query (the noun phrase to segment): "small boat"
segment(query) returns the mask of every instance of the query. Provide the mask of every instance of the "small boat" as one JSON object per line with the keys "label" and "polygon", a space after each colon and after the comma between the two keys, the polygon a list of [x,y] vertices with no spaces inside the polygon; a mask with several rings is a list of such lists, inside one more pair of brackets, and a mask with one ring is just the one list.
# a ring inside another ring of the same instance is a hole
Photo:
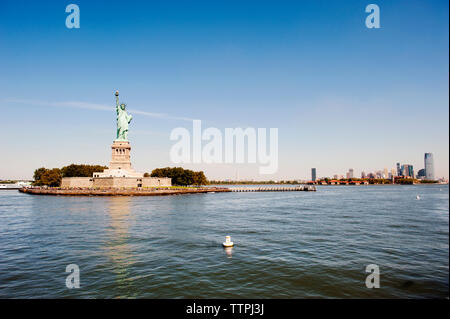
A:
{"label": "small boat", "polygon": [[418,194],[416,197],[417,200],[420,200],[420,196]]}

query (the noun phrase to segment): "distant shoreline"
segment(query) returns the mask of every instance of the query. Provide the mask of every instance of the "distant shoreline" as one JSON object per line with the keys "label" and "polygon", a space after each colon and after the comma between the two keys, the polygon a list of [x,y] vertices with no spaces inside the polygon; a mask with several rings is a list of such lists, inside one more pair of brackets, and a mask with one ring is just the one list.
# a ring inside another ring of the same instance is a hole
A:
{"label": "distant shoreline", "polygon": [[442,183],[438,182],[434,183],[413,183],[409,184],[391,183],[372,183],[365,184],[361,183],[357,184],[353,183],[347,183],[331,184],[327,183],[323,184],[319,183],[312,184],[314,183],[262,183],[258,182],[250,183],[241,183],[238,182],[234,183],[214,183],[208,184],[212,186],[217,185],[231,185],[229,186],[238,185],[269,185],[273,186],[288,185],[304,185],[327,186],[360,186],[381,185],[385,186],[402,185],[447,185],[450,183]]}

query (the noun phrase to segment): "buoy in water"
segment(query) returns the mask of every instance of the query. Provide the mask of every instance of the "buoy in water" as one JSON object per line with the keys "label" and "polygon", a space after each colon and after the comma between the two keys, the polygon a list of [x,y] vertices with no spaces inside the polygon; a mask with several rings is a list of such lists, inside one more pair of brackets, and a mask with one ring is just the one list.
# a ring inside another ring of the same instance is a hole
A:
{"label": "buoy in water", "polygon": [[416,197],[417,200],[420,200],[420,196],[418,194]]}
{"label": "buoy in water", "polygon": [[232,247],[235,245],[233,244],[235,243],[231,242],[231,238],[230,236],[226,236],[226,239],[224,243],[223,244],[224,247]]}

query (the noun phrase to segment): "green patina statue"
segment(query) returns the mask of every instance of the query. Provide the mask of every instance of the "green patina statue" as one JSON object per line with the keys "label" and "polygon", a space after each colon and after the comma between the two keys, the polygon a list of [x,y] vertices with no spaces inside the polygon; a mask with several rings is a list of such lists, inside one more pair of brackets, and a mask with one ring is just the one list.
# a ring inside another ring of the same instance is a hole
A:
{"label": "green patina statue", "polygon": [[116,141],[128,141],[128,130],[129,124],[132,120],[132,116],[126,112],[126,104],[122,103],[123,104],[119,104],[119,92],[117,91],[115,92],[116,100],[117,124],[117,132]]}

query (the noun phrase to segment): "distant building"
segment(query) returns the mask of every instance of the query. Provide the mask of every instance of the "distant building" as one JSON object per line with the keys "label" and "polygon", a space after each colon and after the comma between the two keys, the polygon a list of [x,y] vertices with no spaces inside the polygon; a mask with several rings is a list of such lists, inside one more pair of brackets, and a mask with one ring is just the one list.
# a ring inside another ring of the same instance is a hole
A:
{"label": "distant building", "polygon": [[312,168],[311,171],[312,181],[315,182],[316,180],[316,168]]}
{"label": "distant building", "polygon": [[362,171],[361,176],[362,179],[366,178],[366,175],[364,171]]}
{"label": "distant building", "polygon": [[396,172],[395,168],[392,168],[391,171],[391,178],[395,176],[396,176]]}
{"label": "distant building", "polygon": [[353,178],[354,176],[354,171],[351,167],[348,172],[348,178]]}
{"label": "distant building", "polygon": [[413,165],[408,165],[408,175],[409,177],[414,178],[415,174],[414,176],[414,172]]}
{"label": "distant building", "polygon": [[433,154],[431,153],[425,153],[424,157],[425,177],[428,180],[434,180],[435,178],[434,171],[434,167]]}
{"label": "distant building", "polygon": [[388,177],[389,179],[388,169],[386,168],[384,168],[383,174],[383,178],[387,179]]}
{"label": "distant building", "polygon": [[396,164],[397,168],[397,176],[402,176],[402,170],[400,164],[401,163],[398,163]]}
{"label": "distant building", "polygon": [[401,172],[402,172],[401,176],[405,177],[409,177],[414,178],[414,174],[413,165],[407,164],[405,164],[401,166]]}
{"label": "distant building", "polygon": [[383,178],[383,174],[382,171],[377,171],[376,174],[376,178],[379,179]]}

